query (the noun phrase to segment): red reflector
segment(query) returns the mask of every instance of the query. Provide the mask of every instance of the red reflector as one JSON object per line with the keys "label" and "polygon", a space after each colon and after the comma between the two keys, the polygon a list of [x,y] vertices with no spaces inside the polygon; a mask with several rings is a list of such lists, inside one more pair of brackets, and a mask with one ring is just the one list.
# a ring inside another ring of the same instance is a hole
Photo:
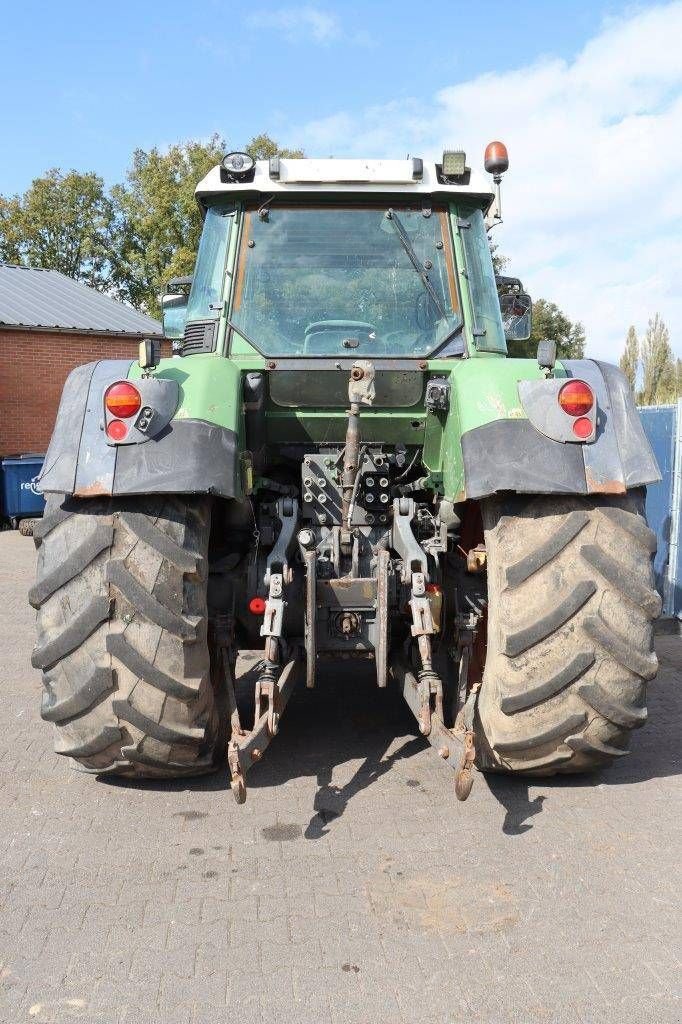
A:
{"label": "red reflector", "polygon": [[120,420],[113,420],[107,425],[106,432],[108,437],[114,441],[121,441],[126,437],[128,430],[127,425]]}
{"label": "red reflector", "polygon": [[114,416],[128,418],[136,414],[141,406],[141,397],[137,389],[131,384],[127,382],[119,382],[110,386],[105,393],[104,400],[106,409]]}
{"label": "red reflector", "polygon": [[591,389],[585,382],[578,380],[571,380],[560,389],[558,396],[559,403],[565,413],[570,416],[583,416],[590,412],[594,403],[594,397]]}
{"label": "red reflector", "polygon": [[440,585],[436,584],[430,584],[432,583],[426,585],[426,591],[430,593],[441,593],[442,589]]}
{"label": "red reflector", "polygon": [[575,435],[582,439],[588,438],[593,433],[593,426],[591,421],[585,417],[580,417],[574,421],[572,428]]}
{"label": "red reflector", "polygon": [[266,603],[264,599],[260,597],[253,597],[249,602],[249,611],[255,615],[260,615],[264,614]]}

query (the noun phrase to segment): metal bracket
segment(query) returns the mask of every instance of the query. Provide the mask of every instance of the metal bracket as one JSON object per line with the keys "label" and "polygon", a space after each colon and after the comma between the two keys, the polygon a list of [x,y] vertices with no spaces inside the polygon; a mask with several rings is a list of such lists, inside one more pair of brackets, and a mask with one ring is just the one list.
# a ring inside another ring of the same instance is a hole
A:
{"label": "metal bracket", "polygon": [[238,805],[246,801],[246,791],[245,776],[252,765],[260,760],[266,748],[277,731],[280,717],[293,690],[296,680],[298,661],[297,654],[288,661],[278,679],[271,681],[272,685],[257,687],[256,720],[253,728],[250,732],[238,737],[233,736],[228,747],[228,766],[230,771],[232,792]]}
{"label": "metal bracket", "polygon": [[[396,654],[392,660],[391,667],[393,676],[401,689],[403,696],[415,717],[420,724],[420,730],[443,760],[449,760],[452,766],[460,759],[463,747],[463,735],[446,727],[443,716],[442,699],[442,692],[438,692],[438,677],[434,674],[435,678],[433,687],[428,683],[428,699],[424,701],[426,688],[417,678],[402,656]],[[428,717],[428,732],[421,729],[426,717]]]}
{"label": "metal bracket", "polygon": [[231,726],[231,735],[243,735],[244,731],[241,724],[236,696],[234,676],[234,661],[232,660],[234,632],[234,619],[232,614],[218,614],[210,618],[209,627],[211,632],[212,644],[215,649],[215,658],[211,660],[211,671],[215,689],[218,693],[224,686]]}
{"label": "metal bracket", "polygon": [[372,362],[365,360],[357,360],[352,367],[349,381],[348,394],[350,403],[371,406],[375,398],[375,371]]}
{"label": "metal bracket", "polygon": [[260,628],[260,635],[266,637],[275,637],[280,638],[282,634],[283,616],[285,603],[283,599],[283,577],[281,573],[271,573],[269,579],[269,592],[265,607],[263,623]]}
{"label": "metal bracket", "polygon": [[314,688],[316,672],[316,658],[317,654],[316,645],[316,570],[317,554],[315,550],[305,550],[304,557],[306,576],[305,640],[306,652],[306,687],[310,689]]}
{"label": "metal bracket", "polygon": [[420,732],[426,737],[430,736],[434,716],[444,722],[443,699],[443,689],[442,682],[437,674],[431,670],[419,672],[417,683],[420,708],[418,717]]}
{"label": "metal bracket", "polygon": [[378,553],[377,564],[377,592],[376,607],[377,627],[375,657],[377,684],[379,688],[385,688],[387,684],[387,666],[389,631],[388,571],[388,567],[390,559],[389,553],[385,548],[381,548]]}
{"label": "metal bracket", "polygon": [[426,594],[426,586],[424,574],[416,571],[412,577],[412,591],[409,603],[412,613],[413,622],[411,628],[412,636],[416,637],[428,635],[432,635],[435,631],[430,602]]}
{"label": "metal bracket", "polygon": [[267,558],[264,579],[265,586],[269,586],[271,573],[280,573],[284,583],[290,582],[294,573],[288,563],[288,554],[292,545],[299,518],[299,507],[296,498],[282,497],[277,500],[275,513],[281,524],[281,528],[276,541]]}
{"label": "metal bracket", "polygon": [[428,579],[427,556],[417,541],[412,530],[411,523],[415,515],[416,508],[414,500],[410,498],[395,498],[393,504],[393,518],[391,538],[391,547],[401,556],[403,564],[401,579],[403,583],[409,584],[412,579],[413,572],[420,572]]}
{"label": "metal bracket", "polygon": [[465,730],[464,735],[464,747],[461,760],[456,772],[455,787],[456,796],[461,801],[466,800],[470,793],[473,783],[473,770],[476,753],[474,735],[474,717],[480,682],[472,688],[466,701],[462,713],[462,718]]}
{"label": "metal bracket", "polygon": [[463,712],[467,697],[468,678],[475,635],[480,616],[473,613],[460,613],[455,616],[454,622],[457,642],[456,655],[458,662],[458,678],[456,690],[453,695],[452,718],[457,729],[464,731]]}
{"label": "metal bracket", "polygon": [[417,638],[419,654],[423,666],[418,675],[418,687],[420,706],[419,716],[420,730],[424,736],[430,735],[432,724],[432,714],[436,714],[444,722],[443,705],[443,688],[440,678],[433,668],[431,644],[430,637],[435,631],[431,605],[426,593],[426,582],[424,574],[420,572],[414,572],[412,576],[412,590],[409,602],[413,620],[411,628],[412,636]]}
{"label": "metal bracket", "polygon": [[275,736],[278,731],[281,708],[279,698],[278,681],[273,672],[267,670],[257,681],[255,689],[255,708],[256,720],[259,720],[262,716],[266,716],[268,732],[271,737]]}

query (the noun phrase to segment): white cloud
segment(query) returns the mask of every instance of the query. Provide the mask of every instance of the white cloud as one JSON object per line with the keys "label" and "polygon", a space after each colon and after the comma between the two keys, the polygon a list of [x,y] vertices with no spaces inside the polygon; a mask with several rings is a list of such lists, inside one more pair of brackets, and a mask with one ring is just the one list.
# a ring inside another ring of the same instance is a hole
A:
{"label": "white cloud", "polygon": [[339,38],[342,34],[340,23],[335,15],[309,5],[258,11],[248,15],[245,21],[249,27],[261,30],[275,30],[282,33],[288,41],[298,42],[310,39],[318,43],[329,43]]}
{"label": "white cloud", "polygon": [[557,302],[569,316],[586,324],[589,355],[617,360],[630,322],[643,331],[648,317],[658,310],[670,327],[673,345],[682,354],[682,131],[682,2],[678,1],[610,21],[572,60],[549,58],[510,71],[489,73],[441,89],[429,105],[415,99],[401,100],[355,113],[339,112],[289,133],[313,155],[401,155],[407,151],[426,157],[436,157],[444,145],[464,145],[473,167],[480,167],[485,143],[501,137],[510,149],[510,168],[502,189],[506,224],[497,230],[497,243],[511,260],[510,271],[519,274],[532,292]]}

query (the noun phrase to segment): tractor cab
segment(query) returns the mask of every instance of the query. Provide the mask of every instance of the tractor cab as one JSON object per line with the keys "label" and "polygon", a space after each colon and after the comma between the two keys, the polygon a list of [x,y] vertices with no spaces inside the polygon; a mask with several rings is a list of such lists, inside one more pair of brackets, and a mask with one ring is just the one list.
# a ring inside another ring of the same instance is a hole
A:
{"label": "tractor cab", "polygon": [[[183,354],[212,351],[238,356],[252,352],[271,358],[331,358],[346,357],[414,359],[460,357],[479,352],[506,354],[505,335],[484,217],[493,209],[488,225],[495,222],[495,197],[483,181],[474,186],[463,154],[444,154],[442,162],[278,159],[254,163],[246,154],[231,154],[198,185],[197,196],[204,212],[204,227],[186,310]],[[513,335],[518,339],[531,324],[516,318]],[[178,302],[168,299],[175,319]]]}

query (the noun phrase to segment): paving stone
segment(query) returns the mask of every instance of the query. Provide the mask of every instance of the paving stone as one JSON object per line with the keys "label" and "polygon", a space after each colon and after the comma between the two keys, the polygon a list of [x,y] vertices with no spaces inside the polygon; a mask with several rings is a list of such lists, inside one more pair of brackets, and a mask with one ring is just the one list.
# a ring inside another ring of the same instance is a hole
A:
{"label": "paving stone", "polygon": [[107,782],[76,772],[52,752],[51,728],[39,718],[40,679],[29,663],[35,623],[25,598],[35,564],[31,541],[9,532],[0,534],[0,778],[0,1022],[66,1024],[264,1024],[276,1019],[299,1024],[539,1024],[672,1024],[679,1020],[679,899],[680,741],[682,641],[664,636],[656,640],[662,671],[651,690],[649,723],[633,737],[631,756],[596,776],[527,781],[477,776],[470,800],[462,806],[454,797],[452,772],[431,753],[395,692],[378,693],[367,672],[330,670],[314,693],[296,693],[266,758],[250,776],[247,804],[236,807],[225,775],[144,786]]}

